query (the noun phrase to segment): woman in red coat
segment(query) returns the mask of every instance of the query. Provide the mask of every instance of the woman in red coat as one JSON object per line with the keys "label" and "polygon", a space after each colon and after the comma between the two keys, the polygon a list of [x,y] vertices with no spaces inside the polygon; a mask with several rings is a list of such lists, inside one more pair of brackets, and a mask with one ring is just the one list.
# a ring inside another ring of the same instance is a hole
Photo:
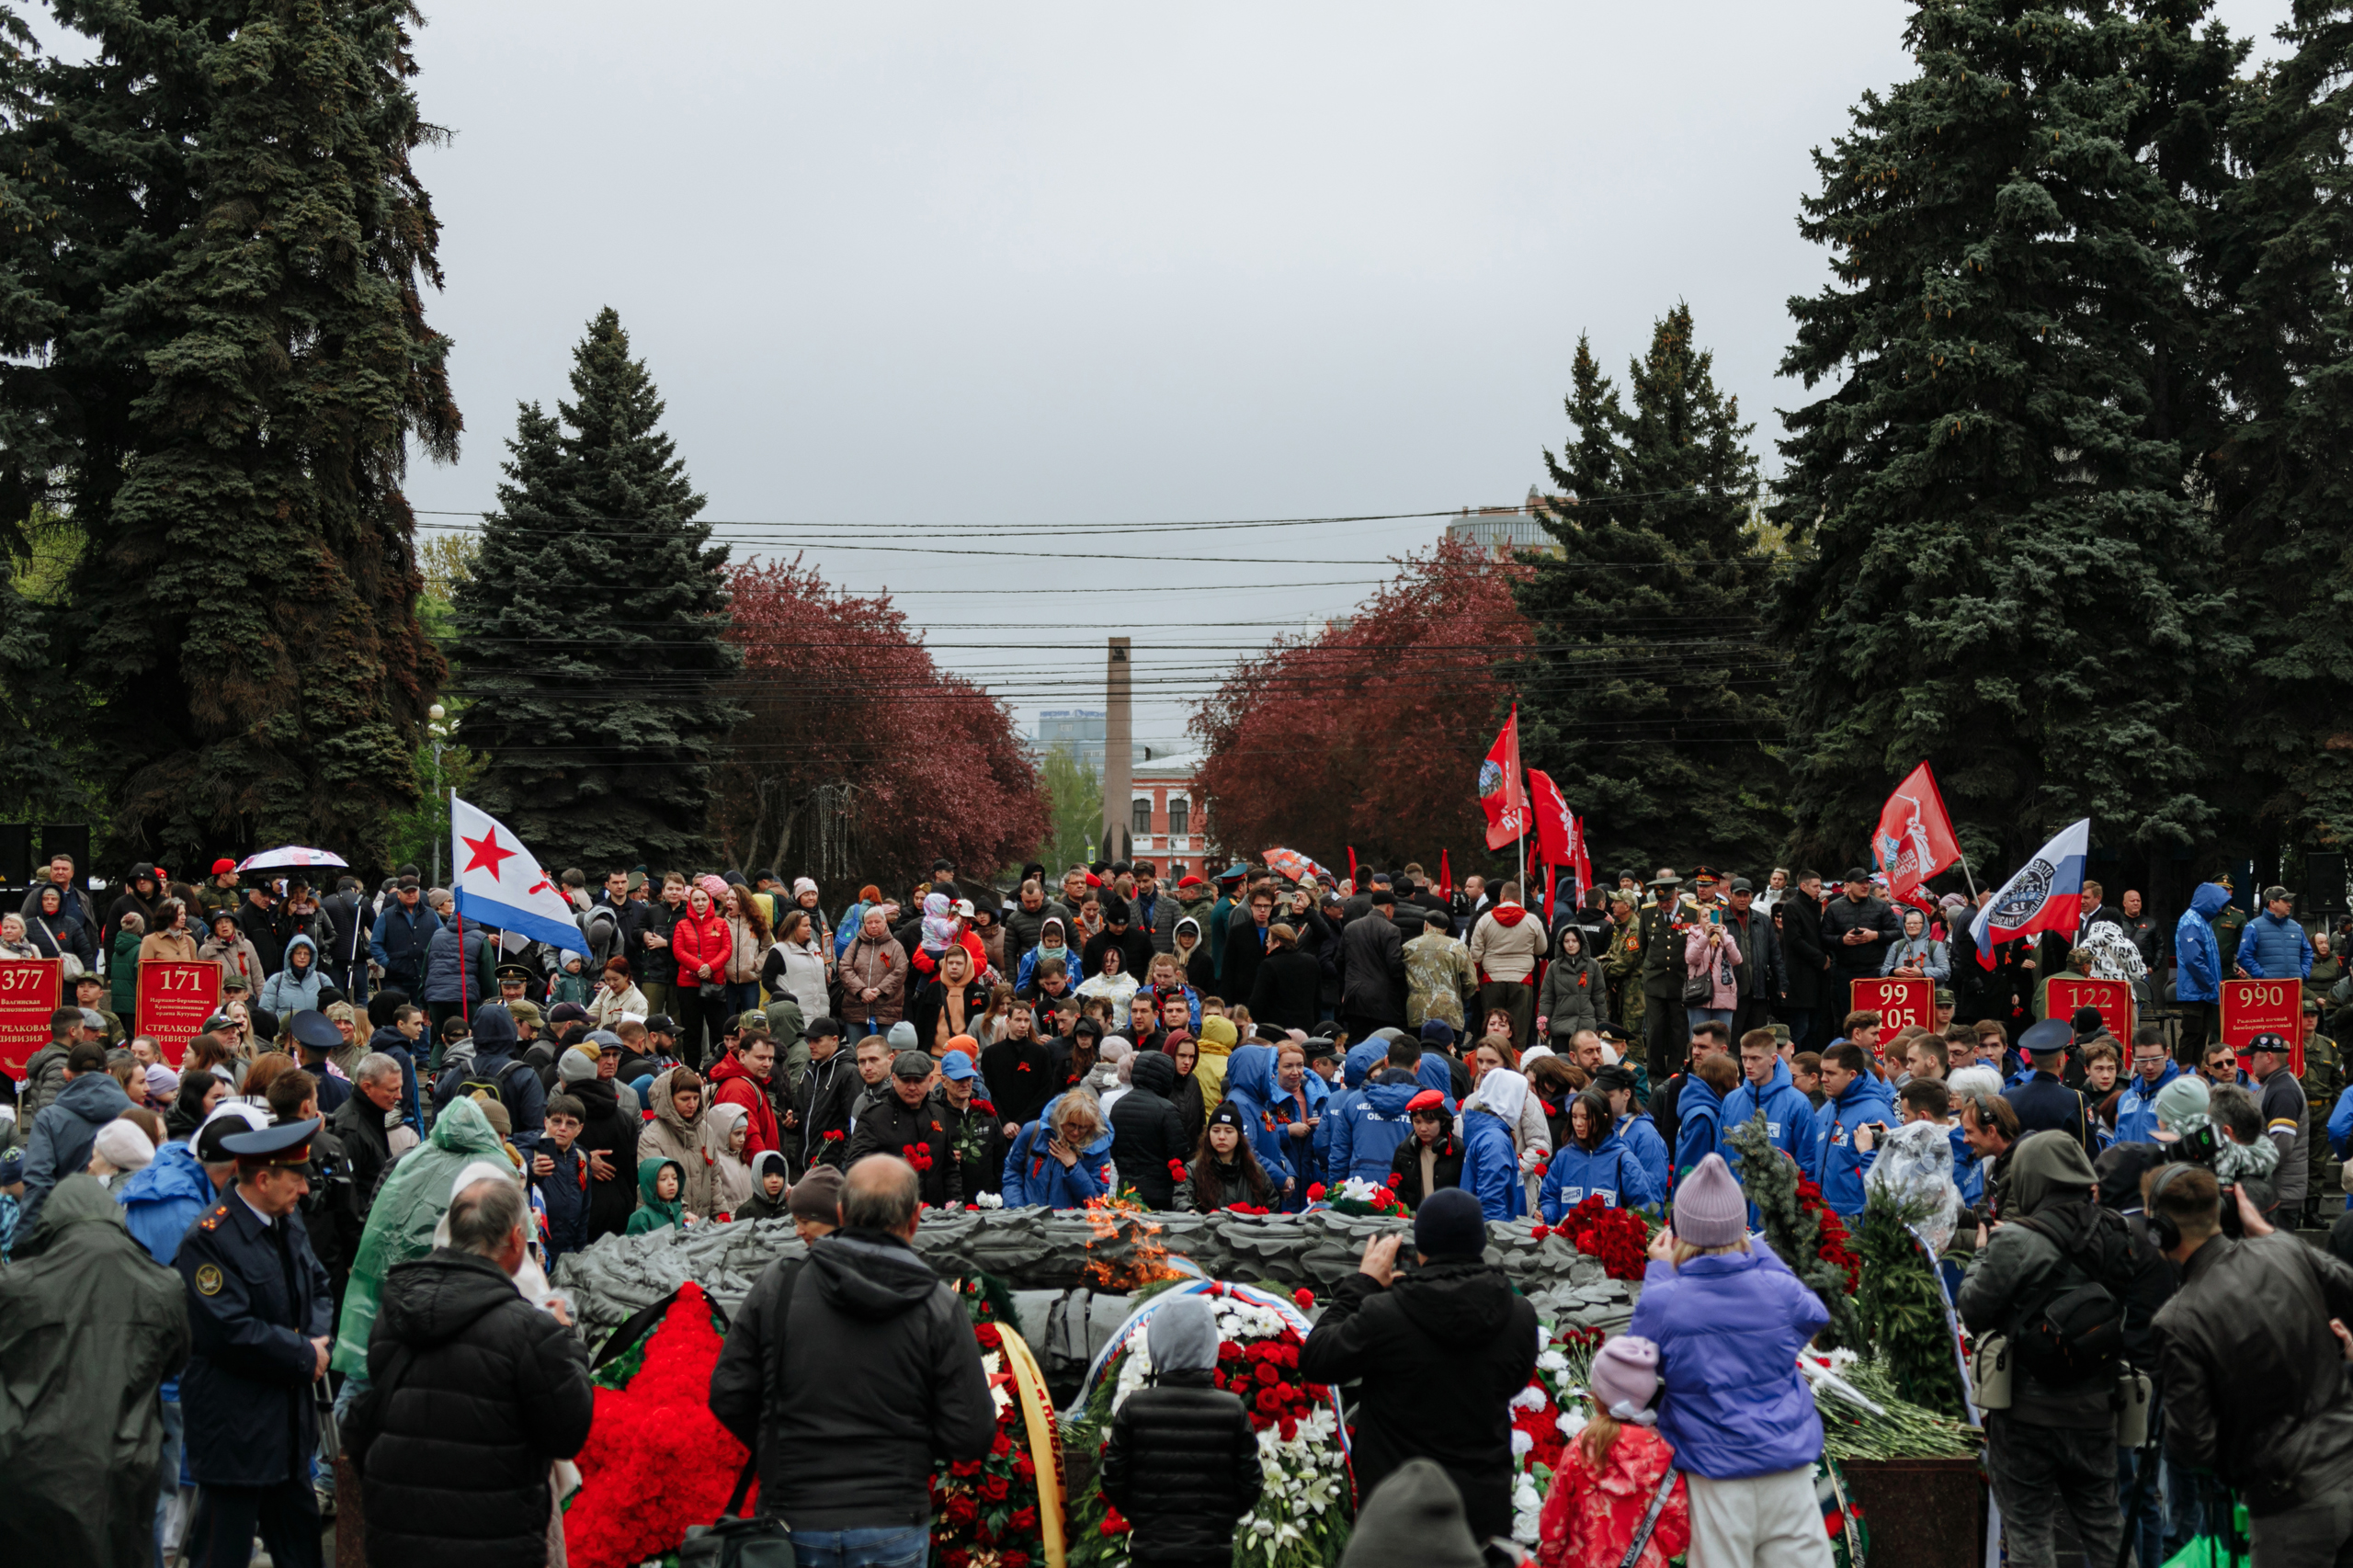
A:
{"label": "woman in red coat", "polygon": [[[669,936],[676,962],[680,1053],[683,1059],[698,1068],[721,1055],[727,1028],[727,963],[733,948],[729,926],[708,885],[719,879],[708,878],[689,890],[685,912],[681,914]],[[700,1042],[705,1030],[710,1035],[707,1048]]]}

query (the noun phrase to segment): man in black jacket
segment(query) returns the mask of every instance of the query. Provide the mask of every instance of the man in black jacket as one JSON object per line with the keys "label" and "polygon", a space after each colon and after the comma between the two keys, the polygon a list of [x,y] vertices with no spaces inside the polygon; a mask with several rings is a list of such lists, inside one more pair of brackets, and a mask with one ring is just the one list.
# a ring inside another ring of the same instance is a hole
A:
{"label": "man in black jacket", "polygon": [[916,1172],[901,1159],[875,1154],[853,1166],[843,1185],[841,1232],[811,1244],[803,1259],[779,1259],[768,1265],[735,1314],[710,1385],[709,1408],[757,1457],[760,1508],[789,1521],[796,1552],[824,1552],[847,1568],[919,1561],[928,1540],[934,1462],[981,1460],[995,1434],[995,1411],[970,1322],[951,1292],[912,1247],[921,1199]]}
{"label": "man in black jacket", "polygon": [[1855,867],[1845,875],[1843,895],[1831,900],[1824,913],[1821,928],[1824,947],[1832,958],[1831,979],[1832,994],[1824,1004],[1833,1014],[1841,1015],[1852,1006],[1849,986],[1854,979],[1878,977],[1888,942],[1901,935],[1900,923],[1886,902],[1871,894],[1869,872]]}
{"label": "man in black jacket", "polygon": [[369,1382],[343,1423],[344,1442],[363,1483],[369,1562],[376,1568],[536,1568],[546,1562],[552,1462],[577,1455],[587,1438],[594,1404],[586,1352],[559,1301],[543,1310],[517,1294],[513,1277],[527,1256],[530,1218],[519,1184],[487,1176],[458,1192],[447,1212],[450,1244],[388,1271],[369,1343]]}
{"label": "man in black jacket", "polygon": [[1122,972],[1141,978],[1147,973],[1154,950],[1150,932],[1131,925],[1133,911],[1126,899],[1107,891],[1101,903],[1105,928],[1087,939],[1081,953],[1086,980],[1102,972],[1104,952],[1112,948],[1120,949],[1122,958]]}
{"label": "man in black jacket", "polygon": [[2234,1491],[2252,1515],[2251,1540],[2256,1562],[2321,1563],[2344,1561],[2353,1543],[2353,1407],[2343,1398],[2343,1355],[2330,1320],[2353,1321],[2353,1269],[2320,1249],[2273,1230],[2236,1194],[2245,1237],[2236,1241],[2221,1234],[2221,1197],[2214,1175],[2200,1165],[2162,1165],[2143,1178],[2152,1233],[2171,1242],[2164,1255],[2183,1269],[2180,1291],[2156,1315],[2167,1457],[2184,1471],[2211,1473]]}
{"label": "man in black jacket", "polygon": [[822,1030],[813,1028],[807,1037],[812,1061],[798,1087],[787,1143],[796,1175],[822,1164],[840,1169],[846,1163],[847,1142],[851,1131],[852,1110],[864,1086],[849,1050],[844,1049],[837,1027]]}
{"label": "man in black jacket", "polygon": [[1359,1379],[1361,1402],[1353,1451],[1358,1495],[1370,1496],[1387,1475],[1410,1458],[1426,1457],[1444,1466],[1461,1491],[1474,1537],[1508,1537],[1512,1521],[1511,1401],[1527,1387],[1539,1348],[1535,1311],[1497,1267],[1483,1261],[1487,1231],[1477,1199],[1459,1187],[1434,1192],[1415,1210],[1414,1234],[1418,1267],[1400,1279],[1394,1268],[1400,1236],[1369,1240],[1358,1273],[1343,1278],[1301,1351],[1299,1375],[1311,1381],[1334,1384]]}
{"label": "man in black jacket", "polygon": [[357,1064],[350,1096],[328,1118],[327,1126],[335,1134],[349,1163],[355,1207],[358,1220],[364,1223],[383,1170],[392,1160],[387,1119],[398,1115],[404,1081],[399,1061],[381,1051],[371,1051]]}
{"label": "man in black jacket", "polygon": [[1163,1301],[1146,1327],[1152,1384],[1131,1393],[1118,1412],[1102,1459],[1102,1490],[1132,1526],[1130,1546],[1134,1562],[1154,1568],[1222,1568],[1233,1560],[1233,1531],[1235,1521],[1255,1507],[1263,1488],[1263,1469],[1248,1414],[1237,1394],[1211,1386],[1220,1346],[1213,1312],[1201,1295],[1180,1295]]}
{"label": "man in black jacket", "polygon": [[1779,926],[1779,944],[1782,956],[1781,994],[1775,1016],[1789,1028],[1796,1050],[1822,1050],[1832,1037],[1828,1025],[1830,1004],[1824,994],[1829,960],[1823,946],[1820,873],[1802,869],[1790,890],[1777,901],[1772,914]]}
{"label": "man in black jacket", "polygon": [[1386,887],[1377,887],[1371,896],[1373,913],[1381,918],[1351,920],[1342,930],[1342,1006],[1350,1040],[1362,1040],[1382,1027],[1404,1027],[1407,984],[1402,943],[1392,918],[1394,897]]}
{"label": "man in black jacket", "polygon": [[1178,1075],[1174,1059],[1159,1051],[1140,1052],[1132,1061],[1130,1090],[1113,1102],[1108,1117],[1113,1138],[1112,1156],[1122,1181],[1132,1186],[1148,1207],[1157,1210],[1172,1208],[1176,1179],[1169,1167],[1172,1162],[1189,1163],[1193,1151],[1182,1119],[1169,1096],[1176,1092]]}
{"label": "man in black jacket", "polygon": [[858,1117],[845,1159],[851,1166],[869,1154],[886,1153],[905,1160],[920,1177],[923,1203],[932,1207],[960,1207],[964,1200],[961,1165],[952,1153],[950,1133],[931,1095],[937,1070],[933,1058],[919,1051],[904,1051],[893,1059],[888,1093],[877,1096]]}

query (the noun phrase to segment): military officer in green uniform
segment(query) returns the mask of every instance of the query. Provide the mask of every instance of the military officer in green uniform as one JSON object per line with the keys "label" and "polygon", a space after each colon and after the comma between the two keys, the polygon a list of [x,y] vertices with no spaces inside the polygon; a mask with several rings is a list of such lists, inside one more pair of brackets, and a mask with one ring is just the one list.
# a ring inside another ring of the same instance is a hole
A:
{"label": "military officer in green uniform", "polygon": [[276,1568],[320,1568],[322,1529],[310,1471],[318,1439],[317,1383],[327,1369],[334,1302],[328,1276],[313,1253],[297,1209],[307,1191],[311,1139],[322,1124],[314,1119],[226,1136],[220,1146],[237,1160],[236,1181],[183,1238],[172,1264],[186,1284],[193,1347],[181,1381],[187,1463],[199,1489],[184,1547],[192,1568],[246,1568],[258,1532]]}
{"label": "military officer in green uniform", "polygon": [[2340,1189],[2329,1168],[2334,1163],[2324,1126],[2347,1085],[2342,1051],[2334,1040],[2321,1032],[2323,1002],[2319,995],[2308,994],[2303,1000],[2304,1071],[2300,1079],[2306,1096],[2311,1119],[2310,1174],[2305,1222],[2308,1228],[2324,1229],[2333,1221],[2337,1205],[2324,1199]]}

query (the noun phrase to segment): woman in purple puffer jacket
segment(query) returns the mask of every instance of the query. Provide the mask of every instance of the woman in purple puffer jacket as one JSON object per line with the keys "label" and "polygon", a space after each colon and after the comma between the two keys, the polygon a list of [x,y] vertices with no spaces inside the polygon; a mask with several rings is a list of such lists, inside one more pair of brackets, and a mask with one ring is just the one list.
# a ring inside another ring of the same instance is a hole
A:
{"label": "woman in purple puffer jacket", "polygon": [[1655,1237],[1641,1298],[1628,1332],[1658,1344],[1663,1400],[1658,1425],[1688,1483],[1693,1568],[1831,1568],[1833,1559],[1813,1490],[1812,1471],[1823,1449],[1823,1426],[1795,1358],[1828,1319],[1822,1303],[1761,1241],[1752,1244],[1745,1231],[1745,1200],[1721,1154],[1709,1153],[1675,1193],[1673,1227]]}

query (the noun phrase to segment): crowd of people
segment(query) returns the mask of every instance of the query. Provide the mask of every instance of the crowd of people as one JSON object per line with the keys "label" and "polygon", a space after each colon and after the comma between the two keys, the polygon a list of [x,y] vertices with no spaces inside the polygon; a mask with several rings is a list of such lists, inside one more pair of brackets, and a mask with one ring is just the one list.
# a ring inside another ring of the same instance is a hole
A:
{"label": "crowd of people", "polygon": [[[61,858],[0,927],[5,956],[58,958],[73,994],[18,1079],[0,1079],[0,1332],[61,1316],[100,1278],[141,1353],[94,1349],[72,1375],[153,1390],[152,1420],[54,1449],[50,1465],[106,1464],[105,1507],[63,1510],[23,1501],[40,1467],[0,1471],[0,1527],[75,1561],[243,1562],[256,1536],[286,1568],[313,1560],[344,1467],[398,1523],[369,1536],[375,1561],[560,1562],[562,1470],[588,1427],[586,1369],[551,1275],[599,1240],[745,1219],[785,1219],[811,1242],[809,1284],[765,1278],[729,1342],[736,1391],[712,1406],[750,1444],[813,1562],[891,1562],[926,1519],[928,1461],[980,1426],[967,1362],[909,1237],[923,1208],[1086,1205],[1290,1212],[1384,1187],[1415,1215],[1416,1269],[1373,1250],[1310,1342],[1333,1381],[1362,1382],[1361,1493],[1435,1459],[1471,1531],[1500,1535],[1485,1405],[1454,1434],[1417,1399],[1442,1367],[1498,1335],[1501,1276],[1475,1260],[1484,1223],[1602,1202],[1671,1213],[1633,1332],[1609,1356],[1625,1397],[1597,1414],[1566,1483],[1683,1475],[1653,1548],[1687,1532],[1700,1564],[1817,1561],[1791,1538],[1812,1403],[1767,1423],[1709,1392],[1788,1358],[1819,1327],[1792,1276],[1748,1238],[1730,1133],[1752,1120],[1850,1217],[1877,1156],[1911,1124],[1932,1123],[1980,1233],[1956,1299],[1971,1329],[2010,1331],[2059,1275],[2086,1269],[2120,1302],[2113,1358],[2157,1372],[2171,1463],[2119,1441],[2103,1399],[2046,1367],[1989,1418],[1989,1468],[2018,1562],[2042,1562],[2062,1511],[2088,1546],[2131,1532],[2144,1564],[2215,1517],[2208,1479],[2260,1491],[2237,1400],[2195,1370],[2240,1328],[2186,1312],[2214,1278],[2280,1280],[2339,1315],[2339,1277],[2251,1244],[2322,1218],[2353,1123],[2335,1036],[2353,999],[2336,956],[2347,933],[2297,921],[2284,889],[2237,918],[2227,884],[2201,884],[2173,930],[2088,884],[2077,931],[1975,958],[1966,900],[1895,905],[1859,869],[1826,899],[1818,875],[1656,871],[1540,911],[1511,880],[1436,888],[1416,866],[1327,887],[1245,864],[1164,884],[1151,862],[1027,869],[1005,890],[941,862],[903,902],[869,884],[835,915],[808,878],[566,870],[580,940],[558,947],[455,918],[449,895],[404,868],[377,888],[241,877],[226,859],[194,888],[142,866],[108,899]],[[892,1436],[824,1401],[773,1409],[763,1363],[929,1368]],[[2258,1540],[2326,1534],[2308,1515],[2353,1447],[2300,1407],[2305,1436],[2255,1442],[2298,1478],[2256,1506]],[[219,965],[219,1008],[170,1061],[137,1015],[139,964],[162,960]],[[2222,1044],[2213,1001],[2228,974],[2298,981],[2306,1034]],[[494,1500],[452,1480],[452,1409],[510,1401]],[[1883,975],[1934,982],[1937,1017],[1896,1031],[1844,1002],[1849,980]],[[2047,1017],[2049,980],[2120,979],[2144,1005],[2128,1043],[2093,1009]],[[884,1445],[866,1484],[833,1482],[845,1430]],[[1460,1369],[1463,1388],[1514,1395],[1517,1352]],[[842,1321],[785,1348],[781,1315],[807,1297]],[[2250,1353],[2309,1358],[2318,1342],[2300,1317]],[[1248,1506],[1233,1471],[1168,1494]],[[1155,1448],[1148,1404],[1130,1425],[1122,1476]],[[1547,1510],[1553,1562],[1580,1528]],[[2221,1249],[2200,1244],[2209,1210],[2233,1221]],[[1422,1368],[1389,1402],[1375,1390],[1393,1366]]]}

